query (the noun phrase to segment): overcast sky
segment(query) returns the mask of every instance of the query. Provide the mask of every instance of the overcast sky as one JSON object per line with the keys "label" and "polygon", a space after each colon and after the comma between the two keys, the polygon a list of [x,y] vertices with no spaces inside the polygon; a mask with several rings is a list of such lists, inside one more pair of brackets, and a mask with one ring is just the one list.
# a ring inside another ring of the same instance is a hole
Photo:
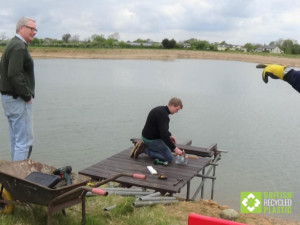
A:
{"label": "overcast sky", "polygon": [[7,38],[11,38],[15,32],[15,24],[20,17],[27,16],[35,18],[38,30],[36,38],[55,38],[61,40],[63,35],[67,33],[79,36],[79,40],[85,40],[94,34],[103,35],[106,39],[109,34],[117,32],[122,41],[133,41],[137,39],[149,39],[160,42],[165,38],[174,39],[178,42],[193,38],[215,42],[225,41],[231,44],[237,44],[256,43],[265,44],[282,39],[300,40],[300,0],[294,0],[90,0],[86,1],[72,0],[7,0],[0,3],[0,32],[1,38],[4,33]]}

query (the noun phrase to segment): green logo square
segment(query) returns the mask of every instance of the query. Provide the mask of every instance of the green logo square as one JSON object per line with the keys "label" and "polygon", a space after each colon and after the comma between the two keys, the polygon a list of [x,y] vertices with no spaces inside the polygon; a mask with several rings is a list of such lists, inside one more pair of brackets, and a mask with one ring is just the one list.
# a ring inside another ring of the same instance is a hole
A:
{"label": "green logo square", "polygon": [[260,192],[241,192],[240,199],[240,209],[241,213],[262,213],[262,193]]}

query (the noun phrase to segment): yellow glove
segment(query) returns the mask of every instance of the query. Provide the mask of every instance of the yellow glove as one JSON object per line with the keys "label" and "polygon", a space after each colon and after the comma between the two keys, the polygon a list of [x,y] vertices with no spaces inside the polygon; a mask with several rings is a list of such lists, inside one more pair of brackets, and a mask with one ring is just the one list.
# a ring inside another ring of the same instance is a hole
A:
{"label": "yellow glove", "polygon": [[265,83],[268,83],[268,76],[274,79],[281,79],[283,80],[284,75],[284,71],[286,67],[287,66],[283,66],[274,64],[259,64],[255,67],[258,68],[264,68],[262,75],[262,78]]}

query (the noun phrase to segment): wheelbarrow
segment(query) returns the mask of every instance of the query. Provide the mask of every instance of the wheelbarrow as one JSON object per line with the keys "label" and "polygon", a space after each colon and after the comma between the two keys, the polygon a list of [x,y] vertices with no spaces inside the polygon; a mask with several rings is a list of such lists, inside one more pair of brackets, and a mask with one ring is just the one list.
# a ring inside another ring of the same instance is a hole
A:
{"label": "wheelbarrow", "polygon": [[[85,186],[92,178],[76,173],[71,173],[70,176],[72,183],[71,185],[66,185],[64,180],[56,184],[54,188],[48,187],[25,179],[33,172],[38,172],[51,175],[56,168],[28,159],[23,161],[11,162],[0,165],[0,182],[1,186],[0,193],[0,205],[4,206],[17,204],[27,206],[31,208],[31,204],[36,204],[46,206],[48,207],[47,218],[47,225],[51,225],[51,216],[56,212],[61,210],[65,216],[65,209],[81,203],[82,209],[82,220],[81,224],[85,224],[85,197],[87,192],[91,192],[100,195],[107,196],[107,192],[98,188],[99,186],[116,179],[122,176],[126,176],[141,179],[145,179],[146,175],[136,174],[118,174],[110,178],[108,178],[97,183],[92,186]],[[12,199],[7,199],[2,197],[7,195],[9,193]],[[33,218],[34,219],[32,210],[30,210]]]}

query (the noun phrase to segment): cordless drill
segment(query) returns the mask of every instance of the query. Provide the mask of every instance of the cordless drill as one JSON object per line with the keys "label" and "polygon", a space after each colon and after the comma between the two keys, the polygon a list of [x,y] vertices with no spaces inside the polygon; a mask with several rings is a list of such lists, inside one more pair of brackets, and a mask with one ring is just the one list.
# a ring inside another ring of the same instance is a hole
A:
{"label": "cordless drill", "polygon": [[72,167],[70,166],[65,166],[67,167],[62,167],[57,169],[53,171],[53,174],[58,175],[63,179],[65,179],[66,183],[66,185],[68,185],[72,184],[70,177],[70,174],[72,170]]}
{"label": "cordless drill", "polygon": [[168,164],[168,162],[166,161],[162,161],[158,159],[155,159],[154,162],[155,165],[162,165],[167,166]]}

